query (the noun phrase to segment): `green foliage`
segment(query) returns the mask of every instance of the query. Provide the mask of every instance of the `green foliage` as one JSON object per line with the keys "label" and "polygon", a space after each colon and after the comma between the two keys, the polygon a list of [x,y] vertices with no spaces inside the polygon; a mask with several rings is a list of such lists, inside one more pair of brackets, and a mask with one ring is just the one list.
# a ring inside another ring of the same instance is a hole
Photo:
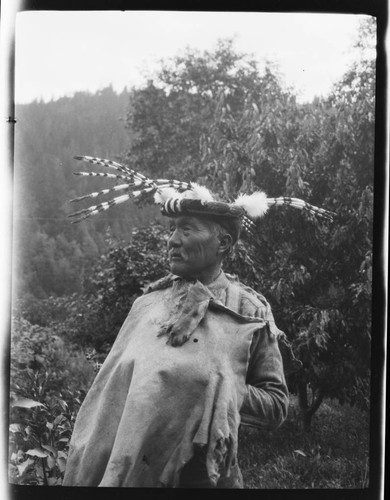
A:
{"label": "green foliage", "polygon": [[164,63],[155,80],[150,80],[145,88],[135,89],[131,92],[127,123],[130,133],[129,150],[127,154],[127,160],[132,167],[153,176],[166,177],[182,177],[184,172],[188,180],[199,180],[201,160],[201,153],[199,143],[203,135],[207,133],[212,123],[218,96],[223,89],[230,89],[237,103],[242,100],[248,87],[257,76],[255,63],[247,56],[233,51],[231,39],[219,42],[214,52],[206,51],[202,53],[189,49],[184,54]]}
{"label": "green foliage", "polygon": [[[77,389],[85,389],[89,387],[93,372],[78,349],[71,346],[64,339],[60,327],[33,325],[25,319],[15,319],[12,326],[11,347],[11,376],[12,386],[20,396],[36,398],[41,394],[32,394],[30,371],[47,374],[44,390],[50,396],[62,391],[69,393]],[[75,382],[73,376],[78,377]]]}
{"label": "green foliage", "polygon": [[262,264],[257,257],[255,244],[249,241],[242,242],[240,239],[237,243],[233,253],[225,260],[223,265],[224,271],[237,276],[240,280],[240,277],[245,277],[245,284],[255,289],[259,286],[259,282],[261,282],[261,277],[263,269]]}
{"label": "green foliage", "polygon": [[52,328],[33,325],[24,319],[16,319],[13,323],[11,349],[11,406],[10,411],[9,474],[10,482],[18,484],[33,484],[56,485],[61,484],[65,468],[71,434],[78,409],[94,377],[93,369],[79,351],[71,348],[60,336],[53,333]]}
{"label": "green foliage", "polygon": [[142,294],[143,290],[149,283],[163,277],[167,272],[167,266],[165,257],[167,232],[162,225],[155,223],[145,228],[133,230],[131,243],[125,246],[120,246],[114,243],[110,250],[104,255],[88,277],[84,286],[86,292],[82,295],[75,295],[64,305],[66,309],[66,318],[58,327],[69,340],[84,346],[91,346],[101,353],[106,353],[116,337],[135,299]]}
{"label": "green foliage", "polygon": [[234,91],[228,87],[221,90],[218,96],[213,123],[201,139],[203,168],[202,175],[215,191],[226,199],[232,199],[241,191],[248,193],[258,184],[271,196],[278,194],[284,189],[287,168],[299,160],[294,156],[302,154],[294,151],[294,143],[299,115],[294,96],[282,90],[277,78],[272,72],[270,68],[266,68],[265,74],[252,79],[250,86],[246,87],[246,92],[238,101]]}
{"label": "green foliage", "polygon": [[30,378],[31,385],[30,389],[38,393],[39,398],[47,400],[45,404],[29,399],[16,399],[11,403],[10,422],[10,453],[9,479],[11,483],[19,484],[60,485],[64,475],[70,439],[78,407],[82,403],[75,393],[72,397],[73,406],[72,410],[63,398],[56,396],[43,398],[43,388],[48,379],[47,374],[40,374],[28,371],[26,375]]}
{"label": "green foliage", "polygon": [[306,433],[299,424],[300,411],[298,402],[294,396],[291,399],[288,418],[282,427],[272,432],[243,427],[239,430],[239,462],[243,473],[245,488],[268,489],[329,489],[352,488],[359,489],[369,487],[369,416],[367,412],[346,406],[341,406],[333,400],[325,400],[316,414],[317,424],[310,434]]}

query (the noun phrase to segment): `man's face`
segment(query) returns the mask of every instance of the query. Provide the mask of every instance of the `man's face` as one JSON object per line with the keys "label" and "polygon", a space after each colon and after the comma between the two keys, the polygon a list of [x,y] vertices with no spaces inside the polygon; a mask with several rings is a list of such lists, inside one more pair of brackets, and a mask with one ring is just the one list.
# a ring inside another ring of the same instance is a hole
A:
{"label": "man's face", "polygon": [[220,245],[220,241],[214,224],[204,219],[192,216],[181,216],[170,219],[170,234],[168,242],[169,260],[170,268],[172,273],[181,277],[188,279],[197,279],[206,284],[214,279],[219,271],[221,259]]}

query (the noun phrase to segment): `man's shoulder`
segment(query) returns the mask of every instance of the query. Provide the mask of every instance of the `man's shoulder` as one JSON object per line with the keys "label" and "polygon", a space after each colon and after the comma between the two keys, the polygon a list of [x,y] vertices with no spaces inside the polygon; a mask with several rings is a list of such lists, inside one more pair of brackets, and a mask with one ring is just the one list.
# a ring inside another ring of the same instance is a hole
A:
{"label": "man's shoulder", "polygon": [[132,307],[130,312],[131,312],[140,307],[144,307],[146,305],[150,306],[152,304],[156,301],[160,300],[159,294],[164,293],[171,288],[174,282],[176,277],[170,274],[169,274],[153,282],[146,284],[143,288],[143,293],[134,300]]}
{"label": "man's shoulder", "polygon": [[[253,316],[259,316],[261,312],[268,310],[270,307],[268,302],[264,296],[250,287],[241,282],[237,276],[232,275],[225,273],[227,278],[229,281],[229,294],[231,298],[233,296],[236,303],[241,310],[241,314]],[[233,301],[233,298],[228,299]]]}
{"label": "man's shoulder", "polygon": [[229,281],[229,285],[236,288],[242,296],[246,298],[254,304],[256,304],[264,306],[268,306],[268,302],[264,296],[264,295],[256,291],[252,288],[241,282],[237,276],[225,273]]}

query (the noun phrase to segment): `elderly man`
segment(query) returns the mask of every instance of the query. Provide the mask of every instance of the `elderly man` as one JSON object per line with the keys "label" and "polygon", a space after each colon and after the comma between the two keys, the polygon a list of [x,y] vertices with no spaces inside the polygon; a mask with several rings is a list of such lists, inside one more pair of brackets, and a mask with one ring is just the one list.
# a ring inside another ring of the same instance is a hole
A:
{"label": "elderly man", "polygon": [[[238,429],[240,424],[275,430],[287,417],[288,395],[277,338],[279,334],[268,303],[263,297],[223,272],[221,263],[238,239],[243,225],[248,224],[245,214],[253,210],[243,203],[230,204],[215,202],[210,194],[193,187],[174,191],[163,188],[163,181],[155,181],[155,201],[162,206],[162,214],[171,218],[168,251],[171,274],[150,286],[146,293],[136,300],[109,354],[84,401],[77,418],[72,438],[64,485],[134,487],[243,488],[242,478],[237,461]],[[84,217],[102,210],[102,204],[77,213]],[[147,180],[146,190],[152,181]]]}

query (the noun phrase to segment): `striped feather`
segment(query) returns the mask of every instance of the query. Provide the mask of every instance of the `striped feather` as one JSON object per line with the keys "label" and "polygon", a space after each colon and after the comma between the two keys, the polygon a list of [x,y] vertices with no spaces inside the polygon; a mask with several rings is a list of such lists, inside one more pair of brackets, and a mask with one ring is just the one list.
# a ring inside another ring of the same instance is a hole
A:
{"label": "striped feather", "polygon": [[125,202],[131,198],[131,193],[119,196],[109,201],[101,203],[98,205],[92,206],[74,213],[67,216],[70,217],[78,217],[80,218],[71,222],[76,223],[87,218],[91,216],[99,213],[106,210],[115,205]]}
{"label": "striped feather", "polygon": [[100,191],[90,193],[70,200],[68,201],[72,202],[76,202],[81,201],[85,199],[91,198],[95,198],[101,195],[105,195],[114,192],[118,191],[125,190],[131,191],[132,189],[137,188],[154,189],[155,187],[145,183],[144,181],[135,181],[135,182],[118,185],[113,187],[104,189]]}
{"label": "striped feather", "polygon": [[126,166],[111,160],[103,159],[95,157],[85,156],[75,156],[74,158],[78,160],[94,164],[100,165],[107,168],[112,168],[123,172],[129,174],[127,175],[133,176],[139,180],[150,181],[147,177],[142,174],[135,171]]}
{"label": "striped feather", "polygon": [[176,192],[180,192],[180,190],[184,190],[182,189],[188,190],[188,188],[184,188],[179,186],[174,185],[169,181],[168,183],[164,184],[157,184],[156,182],[155,187],[158,189],[162,189],[173,188]]}
{"label": "striped feather", "polygon": [[81,176],[100,177],[105,177],[114,179],[131,180],[132,180],[130,176],[128,175],[113,174],[105,172],[98,172],[100,173],[94,172],[73,172],[73,175]]}
{"label": "striped feather", "polygon": [[112,168],[116,170],[118,170],[124,173],[129,173],[124,166],[118,163],[114,162],[110,160],[106,160],[94,157],[86,156],[74,156],[74,159],[88,163],[95,164],[103,166],[107,168]]}
{"label": "striped feather", "polygon": [[303,200],[297,198],[285,197],[279,197],[277,198],[267,198],[267,204],[270,206],[282,206],[284,205],[293,207],[302,210],[306,210],[321,217],[325,218],[329,220],[333,220],[333,218],[336,214],[332,212],[315,206],[308,203]]}
{"label": "striped feather", "polygon": [[[102,195],[107,195],[113,192],[124,190],[129,191],[124,195],[120,196],[112,200],[95,205],[75,213],[69,215],[69,217],[79,217],[79,219],[72,222],[78,222],[107,209],[117,204],[126,201],[131,198],[147,201],[154,203],[153,197],[149,195],[155,193],[159,189],[174,188],[178,193],[193,189],[191,183],[183,182],[172,179],[158,179],[155,181],[133,170],[126,166],[114,161],[90,156],[74,156],[76,160],[117,170],[121,174],[116,174],[93,172],[74,172],[74,175],[94,177],[105,177],[115,179],[128,181],[127,183],[87,194],[70,200],[70,202],[78,202],[87,199],[96,198]],[[132,191],[134,188],[142,188]]]}
{"label": "striped feather", "polygon": [[134,198],[141,197],[139,196],[145,195],[150,193],[154,193],[157,189],[154,185],[153,187],[146,188],[138,191],[133,191],[132,196]]}
{"label": "striped feather", "polygon": [[256,225],[249,217],[244,215],[243,219],[242,220],[242,224],[243,230],[251,236],[254,236],[256,232]]}
{"label": "striped feather", "polygon": [[164,185],[164,187],[173,187],[179,191],[192,190],[193,188],[192,184],[190,183],[175,180],[159,179],[154,180],[155,184],[159,186]]}
{"label": "striped feather", "polygon": [[137,198],[145,194],[151,193],[156,190],[156,187],[150,187],[141,190],[130,192],[120,196],[116,197],[111,200],[98,204],[68,215],[68,217],[80,217],[76,220],[72,221],[72,223],[76,223],[81,221],[93,215],[95,215],[103,211],[107,210],[111,207],[122,203],[127,201],[132,198]]}
{"label": "striped feather", "polygon": [[108,194],[112,192],[124,190],[130,190],[131,186],[138,187],[144,184],[143,182],[139,181],[135,182],[137,183],[129,184],[124,184],[115,186],[111,188],[104,189],[100,191],[90,193],[86,195],[82,196],[69,200],[69,202],[77,202],[90,198],[95,198],[99,196]]}

